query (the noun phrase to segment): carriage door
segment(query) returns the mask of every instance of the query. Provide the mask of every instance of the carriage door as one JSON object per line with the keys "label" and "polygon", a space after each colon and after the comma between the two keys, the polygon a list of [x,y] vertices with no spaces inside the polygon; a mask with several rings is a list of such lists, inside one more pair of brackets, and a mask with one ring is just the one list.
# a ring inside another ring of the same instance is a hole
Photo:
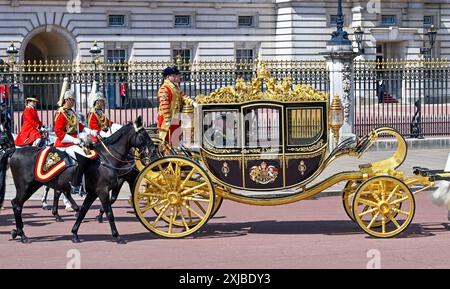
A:
{"label": "carriage door", "polygon": [[283,149],[283,133],[282,118],[283,110],[282,106],[271,104],[254,104],[242,107],[242,114],[243,120],[241,123],[243,126],[243,151],[242,149],[244,164],[243,168],[244,182],[245,189],[271,190],[284,187]]}

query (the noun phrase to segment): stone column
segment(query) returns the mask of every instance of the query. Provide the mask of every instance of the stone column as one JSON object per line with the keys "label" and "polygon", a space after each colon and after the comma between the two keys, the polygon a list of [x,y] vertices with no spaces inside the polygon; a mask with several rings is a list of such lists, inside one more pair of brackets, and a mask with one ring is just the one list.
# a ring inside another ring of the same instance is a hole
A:
{"label": "stone column", "polygon": [[345,46],[327,45],[327,52],[321,54],[325,57],[327,64],[327,69],[329,73],[330,81],[330,102],[335,94],[340,97],[344,110],[344,123],[340,131],[340,137],[339,142],[340,142],[350,137],[355,138],[356,136],[353,129],[354,121],[354,101],[355,103],[354,94],[354,68],[353,61],[357,54],[357,53],[352,50],[351,46]]}

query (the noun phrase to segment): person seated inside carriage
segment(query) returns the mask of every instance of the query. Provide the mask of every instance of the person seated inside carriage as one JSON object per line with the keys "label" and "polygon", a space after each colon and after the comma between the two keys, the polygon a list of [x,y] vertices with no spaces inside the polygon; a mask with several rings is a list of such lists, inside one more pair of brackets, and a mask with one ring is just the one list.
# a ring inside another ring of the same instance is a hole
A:
{"label": "person seated inside carriage", "polygon": [[[78,163],[77,168],[71,182],[70,182],[72,194],[82,194],[82,189],[81,182],[85,171],[88,166],[90,160],[96,158],[95,152],[89,150],[81,147],[82,143],[82,137],[81,133],[96,137],[98,132],[85,127],[79,120],[73,108],[75,103],[74,94],[72,90],[63,91],[57,104],[61,107],[57,111],[55,118],[54,128],[54,132],[57,138],[54,145],[58,149],[67,153],[71,158],[76,159]],[[63,87],[67,87],[67,80],[66,78]]]}
{"label": "person seated inside carriage", "polygon": [[15,140],[16,147],[31,146],[36,146],[40,147],[43,145],[45,136],[41,132],[41,128],[43,128],[42,122],[40,120],[37,112],[36,107],[38,100],[35,96],[26,98],[25,103],[26,107],[23,113],[23,120],[21,129]]}

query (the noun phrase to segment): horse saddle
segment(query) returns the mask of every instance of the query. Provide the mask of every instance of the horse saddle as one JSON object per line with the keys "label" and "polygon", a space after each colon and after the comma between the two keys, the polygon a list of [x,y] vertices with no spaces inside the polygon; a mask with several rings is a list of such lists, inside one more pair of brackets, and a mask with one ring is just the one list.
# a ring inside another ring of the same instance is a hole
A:
{"label": "horse saddle", "polygon": [[34,173],[36,179],[41,182],[48,182],[57,176],[68,167],[77,165],[76,161],[71,158],[67,153],[61,151],[54,147],[47,147],[39,151],[35,165]]}

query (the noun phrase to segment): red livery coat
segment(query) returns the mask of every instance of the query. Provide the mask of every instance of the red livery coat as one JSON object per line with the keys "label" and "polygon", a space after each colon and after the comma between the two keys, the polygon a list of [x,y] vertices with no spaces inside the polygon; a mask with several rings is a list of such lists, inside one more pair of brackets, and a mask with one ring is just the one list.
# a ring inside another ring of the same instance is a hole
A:
{"label": "red livery coat", "polygon": [[20,131],[14,143],[18,146],[24,146],[32,144],[36,140],[40,138],[41,136],[39,129],[42,125],[42,123],[39,119],[38,115],[37,110],[31,107],[26,107],[23,114],[23,123]]}
{"label": "red livery coat", "polygon": [[74,111],[69,109],[62,107],[58,111],[55,120],[54,131],[57,138],[54,145],[56,147],[69,147],[75,145],[74,143],[61,143],[67,133],[74,138],[78,138],[77,125],[79,132],[82,132],[84,128],[84,125],[78,121],[77,117]]}
{"label": "red livery coat", "polygon": [[[96,110],[91,110],[88,115],[88,123],[89,129],[94,130],[96,130],[99,135],[101,133],[100,132],[106,128],[107,128],[111,127],[112,123],[106,116],[104,112],[102,110],[100,115],[98,114]],[[98,142],[98,138],[91,135],[91,140],[94,142]]]}

